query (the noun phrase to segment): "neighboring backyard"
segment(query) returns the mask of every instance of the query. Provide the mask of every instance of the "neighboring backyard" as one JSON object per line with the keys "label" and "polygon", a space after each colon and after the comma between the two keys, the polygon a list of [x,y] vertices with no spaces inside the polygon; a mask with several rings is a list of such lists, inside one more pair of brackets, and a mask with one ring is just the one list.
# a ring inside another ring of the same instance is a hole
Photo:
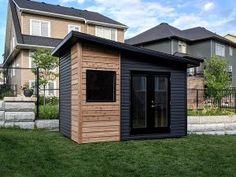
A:
{"label": "neighboring backyard", "polygon": [[133,141],[78,145],[63,137],[59,133],[40,130],[29,131],[10,129],[0,129],[0,177],[55,177],[106,177],[110,176],[117,177],[154,177],[158,176],[165,177],[208,177],[212,176],[217,177],[233,177],[236,173],[236,136],[189,136],[184,138],[159,140]]}

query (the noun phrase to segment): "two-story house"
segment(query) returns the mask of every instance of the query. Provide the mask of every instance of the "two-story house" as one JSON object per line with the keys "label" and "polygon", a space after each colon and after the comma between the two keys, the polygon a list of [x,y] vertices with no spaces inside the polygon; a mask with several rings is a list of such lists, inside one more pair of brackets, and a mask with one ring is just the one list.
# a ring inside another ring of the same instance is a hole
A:
{"label": "two-story house", "polygon": [[[4,67],[32,68],[34,66],[31,56],[35,49],[44,48],[52,49],[72,30],[79,31],[81,32],[116,41],[124,42],[124,34],[127,29],[127,26],[120,23],[98,13],[89,11],[55,5],[27,0],[9,0],[8,9],[6,33],[4,59]],[[18,85],[18,89],[26,83],[33,87],[36,78],[30,69],[11,69],[10,74],[11,80]],[[47,87],[49,89],[58,88],[59,84],[58,79],[50,81]],[[46,93],[49,95],[57,95],[56,91],[50,90]]]}
{"label": "two-story house", "polygon": [[[228,61],[229,65],[229,70],[232,74],[232,86],[236,88],[236,44],[229,40],[202,27],[199,27],[183,30],[178,29],[166,23],[161,23],[161,24],[138,35],[125,41],[127,43],[135,46],[148,48],[154,50],[160,51],[175,55],[188,55],[201,58],[208,59],[214,56],[217,56]],[[201,75],[203,71],[204,65],[203,63],[200,67],[190,69],[188,72],[190,77],[188,78],[190,83],[192,78],[196,79],[195,75]],[[204,88],[203,82],[199,81],[199,83],[202,83],[201,86],[198,84],[189,84],[190,88]]]}
{"label": "two-story house", "polygon": [[230,34],[228,34],[224,36],[225,38],[235,43],[236,43],[236,35]]}

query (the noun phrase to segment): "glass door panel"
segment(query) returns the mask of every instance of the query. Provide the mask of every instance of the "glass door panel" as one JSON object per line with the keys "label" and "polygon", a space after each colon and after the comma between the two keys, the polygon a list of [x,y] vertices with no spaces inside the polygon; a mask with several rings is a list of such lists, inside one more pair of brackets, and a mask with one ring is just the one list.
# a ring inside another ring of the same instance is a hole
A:
{"label": "glass door panel", "polygon": [[155,76],[154,81],[154,107],[153,105],[154,111],[154,124],[155,128],[162,127],[168,127],[169,123],[168,120],[168,107],[169,103],[168,92],[168,77],[162,76]]}
{"label": "glass door panel", "polygon": [[147,128],[147,88],[147,78],[146,76],[138,75],[134,75],[132,79],[132,128],[137,129],[143,128]]}

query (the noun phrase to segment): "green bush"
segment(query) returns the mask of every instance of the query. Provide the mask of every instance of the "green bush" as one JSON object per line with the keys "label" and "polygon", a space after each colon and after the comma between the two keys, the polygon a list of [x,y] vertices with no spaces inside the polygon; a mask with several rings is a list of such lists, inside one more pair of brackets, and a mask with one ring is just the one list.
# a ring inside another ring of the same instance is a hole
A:
{"label": "green bush", "polygon": [[[52,97],[45,97],[46,101],[45,99],[46,105],[50,104],[48,105],[58,105],[59,103],[59,98],[54,96]],[[44,105],[44,96],[40,96],[39,103],[39,105]]]}
{"label": "green bush", "polygon": [[2,87],[1,85],[0,92],[0,100],[1,100],[5,97],[10,97],[14,96],[14,92],[9,86],[3,85]]}
{"label": "green bush", "polygon": [[46,104],[45,107],[42,105],[39,106],[39,119],[59,119],[59,105],[54,105]]}

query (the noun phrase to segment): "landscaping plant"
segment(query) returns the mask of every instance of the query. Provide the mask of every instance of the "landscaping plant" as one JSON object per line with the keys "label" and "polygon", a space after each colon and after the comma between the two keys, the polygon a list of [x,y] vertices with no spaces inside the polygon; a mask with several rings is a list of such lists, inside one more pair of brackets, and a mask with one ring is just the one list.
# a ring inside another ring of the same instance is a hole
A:
{"label": "landscaping plant", "polygon": [[44,95],[44,109],[46,103],[45,96],[46,90],[45,92],[46,86],[50,80],[55,80],[58,76],[59,75],[58,73],[54,71],[59,65],[59,61],[58,58],[52,56],[51,54],[51,50],[45,49],[38,49],[33,53],[32,58],[33,58],[33,62],[36,68],[33,68],[33,72],[35,73],[37,72],[36,67],[37,68],[39,68],[39,87],[41,86],[43,87]]}
{"label": "landscaping plant", "polygon": [[230,80],[229,67],[228,63],[220,58],[216,57],[212,57],[211,59],[205,60],[204,79],[205,79],[206,89],[206,96],[208,97],[212,97],[215,105],[220,103],[222,98],[228,93],[227,90],[229,90],[231,81]]}

